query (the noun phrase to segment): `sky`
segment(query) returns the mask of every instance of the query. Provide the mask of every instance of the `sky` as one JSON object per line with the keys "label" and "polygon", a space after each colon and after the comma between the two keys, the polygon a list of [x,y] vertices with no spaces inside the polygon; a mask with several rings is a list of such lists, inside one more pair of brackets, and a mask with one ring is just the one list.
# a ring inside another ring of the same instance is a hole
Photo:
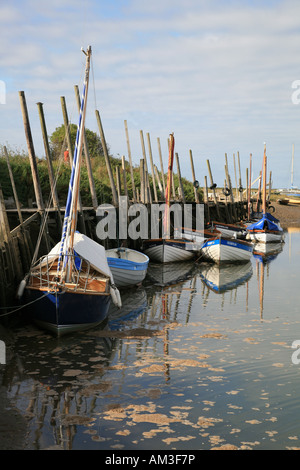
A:
{"label": "sky", "polygon": [[300,187],[300,2],[296,0],[227,1],[223,0],[54,0],[12,0],[8,2],[0,0],[0,144],[15,150],[27,150],[19,97],[19,90],[25,93],[36,156],[41,158],[45,155],[37,105],[42,101],[48,135],[63,123],[60,96],[65,97],[70,121],[77,124],[78,114],[73,85],[78,85],[81,92],[85,59],[80,47],[92,46],[92,65],[88,101],[86,127],[99,134],[94,109],[99,111],[106,139],[112,155],[128,158],[124,121],[127,121],[133,165],[138,165],[142,154],[140,131],[143,131],[148,162],[149,154],[147,137],[149,133],[154,163],[160,168],[157,139],[160,139],[165,170],[168,158],[167,140],[170,133],[174,133],[175,149],[179,157],[181,174],[192,181],[189,151],[193,155],[196,177],[203,187],[209,159],[214,181],[219,186],[223,186],[225,177],[224,166],[227,153],[231,178],[235,184],[234,163],[240,158],[242,185],[246,187],[246,171],[252,153],[253,180],[258,176],[262,166],[264,143],[267,150],[268,172],[272,171],[273,187],[288,187],[291,183],[292,148],[294,143],[294,167],[293,182]]}

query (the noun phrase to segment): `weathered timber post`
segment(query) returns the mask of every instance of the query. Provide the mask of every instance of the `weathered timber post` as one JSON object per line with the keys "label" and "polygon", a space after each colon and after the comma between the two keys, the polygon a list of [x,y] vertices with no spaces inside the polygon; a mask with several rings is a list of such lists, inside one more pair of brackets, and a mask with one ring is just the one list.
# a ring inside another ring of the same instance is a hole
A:
{"label": "weathered timber post", "polygon": [[46,159],[47,161],[49,178],[54,207],[56,209],[58,216],[58,221],[60,230],[62,229],[62,225],[59,201],[56,189],[56,184],[54,176],[52,162],[51,158],[49,145],[45,120],[43,110],[43,103],[39,102],[37,103],[38,109],[43,139]]}
{"label": "weathered timber post", "polygon": [[41,213],[42,219],[42,224],[46,223],[45,224],[46,231],[43,233],[46,243],[47,248],[50,252],[50,245],[48,229],[48,224],[47,224],[45,211],[40,184],[35,153],[31,131],[28,113],[26,101],[24,91],[20,91],[19,94],[20,102],[24,125],[26,140],[27,142],[28,152],[31,168],[32,175],[35,194],[37,206],[38,211]]}
{"label": "weathered timber post", "polygon": [[242,184],[241,172],[240,161],[240,159],[239,152],[237,152],[238,165],[239,179],[239,187],[240,201],[244,200],[243,199]]}
{"label": "weathered timber post", "polygon": [[192,151],[191,149],[189,150],[191,166],[193,182],[194,192],[195,197],[195,201],[198,205],[199,201],[199,196],[197,188],[194,185],[195,181],[196,181],[194,165]]}
{"label": "weathered timber post", "polygon": [[158,169],[156,165],[154,165],[154,168],[156,179],[158,186],[161,196],[162,200],[164,198],[163,193],[163,188],[161,182],[159,173]]}
{"label": "weathered timber post", "polygon": [[11,167],[9,160],[9,158],[6,146],[3,147],[6,159],[11,183],[13,191],[15,201],[18,214],[18,216],[20,224],[24,223],[23,222],[23,218],[19,201],[18,195],[17,193],[15,184]]}
{"label": "weathered timber post", "polygon": [[0,187],[0,247],[2,251],[6,258],[7,266],[5,266],[7,273],[7,281],[9,284],[13,280],[16,270],[16,262],[14,258],[16,254],[16,251],[13,246],[12,239],[10,232],[10,228],[7,216],[3,194],[1,186]]}
{"label": "weathered timber post", "polygon": [[126,176],[125,161],[125,156],[122,156],[122,167],[123,179],[124,191],[124,195],[128,197],[127,180]]}
{"label": "weathered timber post", "polygon": [[208,192],[207,178],[205,175],[204,180],[205,196],[207,206],[208,218],[208,223],[210,223],[211,222],[210,215],[209,203]]}
{"label": "weathered timber post", "polygon": [[216,184],[214,184],[209,160],[207,158],[207,163],[209,174],[211,185],[210,189],[212,189],[214,198],[214,200],[216,207],[218,218],[220,218],[220,214],[218,201],[216,196],[215,187],[216,189]]}
{"label": "weathered timber post", "polygon": [[157,193],[156,182],[154,169],[152,153],[150,137],[150,135],[151,134],[147,133],[147,137],[149,153],[150,162],[152,174],[153,189],[154,193],[154,198],[155,202],[158,202]]}
{"label": "weathered timber post", "polygon": [[10,229],[6,211],[3,194],[2,189],[0,184],[0,242],[7,242],[10,238]]}
{"label": "weathered timber post", "polygon": [[118,207],[118,198],[115,183],[113,177],[110,161],[108,153],[106,141],[101,121],[99,111],[95,110],[96,117],[100,134],[105,160],[109,178],[112,191],[112,197],[114,206]]}
{"label": "weathered timber post", "polygon": [[145,177],[144,181],[145,185],[145,203],[152,203],[152,195],[151,193],[149,180],[148,169],[146,154],[144,141],[143,132],[144,131],[140,130],[140,135],[142,150],[144,161],[144,167]]}
{"label": "weathered timber post", "polygon": [[116,177],[117,189],[118,199],[120,198],[121,194],[121,186],[120,173],[120,169],[118,164],[116,167]]}
{"label": "weathered timber post", "polygon": [[182,182],[180,166],[178,153],[175,153],[176,162],[177,164],[177,168],[179,183],[180,192],[182,200],[182,201],[185,205],[185,197],[184,190]]}
{"label": "weathered timber post", "polygon": [[28,149],[29,158],[30,162],[33,179],[34,188],[36,199],[37,206],[39,211],[43,212],[44,208],[40,183],[37,167],[35,152],[33,142],[30,126],[29,118],[28,113],[24,91],[20,91],[19,94],[24,125],[25,133]]}
{"label": "weathered timber post", "polygon": [[131,180],[132,184],[133,200],[134,203],[137,202],[137,198],[135,184],[134,178],[132,161],[131,154],[131,149],[130,145],[128,129],[127,122],[128,121],[124,120],[125,130],[128,153],[128,156],[130,168]]}
{"label": "weathered timber post", "polygon": [[144,159],[140,159],[140,202],[144,204],[145,202],[145,180],[145,172],[144,167],[145,163]]}
{"label": "weathered timber post", "polygon": [[161,148],[160,139],[159,137],[157,138],[158,146],[159,156],[161,168],[162,179],[163,185],[163,190],[164,194],[163,195],[165,199],[166,184],[165,186],[165,179],[163,163]]}
{"label": "weathered timber post", "polygon": [[63,97],[62,95],[60,99],[61,100],[61,104],[63,117],[65,129],[65,133],[67,141],[67,145],[69,153],[69,160],[70,166],[72,169],[73,159],[73,147],[71,139],[70,129],[69,126],[69,122],[66,104],[64,95]]}
{"label": "weathered timber post", "polygon": [[271,193],[272,189],[272,171],[270,171],[269,176],[269,181],[268,196],[268,202],[270,202]]}
{"label": "weathered timber post", "polygon": [[228,167],[227,155],[225,152],[225,171],[226,179],[229,191],[230,191],[231,205],[232,210],[234,218],[235,222],[237,217],[236,215],[236,211],[234,201],[233,192],[232,187],[231,180]]}
{"label": "weathered timber post", "polygon": [[28,239],[28,234],[26,230],[23,230],[23,218],[19,201],[18,195],[17,193],[14,179],[13,174],[9,160],[9,158],[6,146],[4,146],[4,153],[6,158],[12,187],[16,206],[19,220],[22,232],[21,235],[23,239],[25,245],[26,251],[26,255],[27,259],[31,255],[30,250]]}
{"label": "weathered timber post", "polygon": [[[96,210],[98,206],[98,203],[96,193],[94,180],[92,170],[91,162],[85,130],[84,131],[83,138],[84,152],[87,170],[88,174],[92,203],[94,210]],[[80,97],[79,88],[76,84],[74,87],[76,99],[78,107],[78,111],[80,112],[81,106],[81,101]]]}
{"label": "weathered timber post", "polygon": [[233,154],[234,169],[235,179],[235,194],[236,192],[235,200],[238,200],[238,193],[237,180],[236,165],[235,158],[235,154]]}

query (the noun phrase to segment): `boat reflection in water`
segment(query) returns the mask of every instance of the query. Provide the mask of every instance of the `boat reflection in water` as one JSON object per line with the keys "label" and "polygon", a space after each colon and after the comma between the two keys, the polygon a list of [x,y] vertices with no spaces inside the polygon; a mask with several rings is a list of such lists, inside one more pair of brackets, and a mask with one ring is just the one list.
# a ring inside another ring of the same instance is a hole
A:
{"label": "boat reflection in water", "polygon": [[278,254],[282,252],[283,248],[283,244],[281,243],[277,243],[267,244],[262,242],[260,243],[256,243],[254,246],[253,251],[253,255],[255,259],[259,259],[264,263],[268,262],[268,263],[277,258]]}
{"label": "boat reflection in water", "polygon": [[208,263],[202,263],[199,265],[200,275],[201,280],[213,291],[216,293],[222,293],[228,290],[233,289],[244,283],[250,279],[253,273],[252,263],[250,262],[244,264],[229,264],[219,265]]}
{"label": "boat reflection in water", "polygon": [[165,286],[175,284],[181,282],[185,280],[190,276],[191,276],[195,268],[195,263],[191,261],[186,262],[182,262],[178,263],[177,262],[171,263],[163,263],[165,264],[157,263],[150,263],[148,268],[147,275],[148,279],[157,286]]}

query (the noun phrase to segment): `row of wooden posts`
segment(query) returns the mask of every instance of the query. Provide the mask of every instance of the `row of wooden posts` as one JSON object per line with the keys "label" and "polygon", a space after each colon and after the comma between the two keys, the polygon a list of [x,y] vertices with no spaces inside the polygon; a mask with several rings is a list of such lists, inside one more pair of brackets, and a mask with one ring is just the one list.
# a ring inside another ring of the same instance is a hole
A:
{"label": "row of wooden posts", "polygon": [[[136,187],[134,178],[131,151],[127,121],[124,122],[131,182],[133,202],[150,203],[164,200],[165,190],[165,177],[160,138],[157,138],[158,150],[160,165],[160,171],[153,162],[152,149],[149,132],[146,134],[152,179],[152,192],[150,188],[149,175],[144,137],[142,129],[140,133],[141,145],[143,158],[140,159],[140,188]],[[122,180],[124,185],[124,194],[127,195],[127,187],[125,169],[125,157],[122,155],[122,177],[120,171],[121,167],[117,166],[115,180],[111,165],[107,145],[99,111],[95,110],[96,118],[112,193],[112,204],[118,208],[118,198],[121,193]],[[26,138],[37,206],[38,210],[43,211],[44,207],[40,185],[33,142],[25,96],[24,92],[20,90],[19,94]],[[43,108],[43,103],[37,103],[43,139],[45,154],[48,166],[50,184],[53,200],[53,207],[59,211],[59,201],[55,186],[55,181]],[[233,155],[236,189],[236,197],[233,193],[228,167],[227,155],[225,153],[225,186],[229,189],[231,202],[243,200],[242,194],[237,192],[242,184],[239,151],[237,155],[239,177],[237,182],[235,155]],[[85,133],[84,132],[83,146],[90,187],[92,207],[96,209],[98,204],[88,147]],[[73,146],[71,139],[69,121],[65,97],[61,97],[62,114],[66,131],[65,143],[69,150],[70,164],[72,165]],[[173,176],[172,196],[185,203],[185,199],[178,153],[174,153],[177,166],[178,186],[178,195],[176,195]],[[207,203],[209,188],[212,188],[215,205],[218,199],[215,194],[212,173],[209,160],[207,160],[210,182],[209,186],[206,178],[204,180],[204,187]],[[192,179],[194,186],[195,203],[200,202],[193,160],[192,150],[189,151]],[[80,108],[80,98],[78,86],[74,85],[78,111]],[[80,211],[83,209],[80,201]],[[248,182],[248,172],[246,176]]]}
{"label": "row of wooden posts", "polygon": [[[21,209],[6,146],[4,149],[16,206],[16,212],[19,224],[11,231],[0,184],[0,309],[9,306],[15,294],[16,286],[28,271],[33,257],[35,256],[36,243],[40,227],[44,226],[42,244],[46,253],[53,245],[46,216],[46,210],[42,195],[34,146],[24,91],[20,91],[19,95],[30,164],[36,201],[36,211],[24,220],[23,213],[29,210]],[[160,139],[157,138],[161,171],[153,163],[152,151],[149,132],[147,138],[152,180],[153,192],[151,191],[143,131],[140,131],[140,136],[143,156],[140,160],[140,187],[135,186],[127,122],[124,120],[132,191],[132,203],[138,202],[146,204],[163,202],[166,189]],[[227,156],[225,153],[225,186],[228,192],[225,196],[225,204],[218,199],[209,160],[207,162],[209,181],[204,177],[205,215],[206,221],[218,219],[229,222],[234,222],[245,217],[249,203],[240,192],[234,197],[228,166]],[[125,168],[125,156],[122,157],[122,177],[120,171],[120,166],[116,168],[115,182],[99,111],[95,110],[96,116],[112,193],[112,203],[116,208],[123,189],[123,195],[128,195]],[[53,205],[52,212],[55,216],[56,231],[59,236],[62,228],[61,210],[57,193],[43,108],[43,103],[37,103],[49,176]],[[83,144],[85,159],[89,180],[93,213],[95,214],[98,204],[91,164],[86,137],[84,136]],[[62,112],[66,131],[66,145],[69,149],[70,163],[72,165],[73,148],[70,133],[69,122],[65,98],[61,97]],[[172,197],[185,204],[185,197],[178,154],[175,153],[178,181],[178,195],[176,195],[173,178]],[[198,187],[195,174],[192,151],[190,149],[189,154],[194,185],[195,205],[200,202]],[[80,201],[79,208],[79,222],[81,232],[86,233],[86,224],[89,220]],[[75,85],[75,93],[79,110],[80,102],[78,87]],[[242,187],[239,157],[238,154],[239,186]],[[246,176],[247,184],[246,195],[249,195],[248,186],[248,169]],[[210,189],[213,195],[212,201],[208,200]]]}

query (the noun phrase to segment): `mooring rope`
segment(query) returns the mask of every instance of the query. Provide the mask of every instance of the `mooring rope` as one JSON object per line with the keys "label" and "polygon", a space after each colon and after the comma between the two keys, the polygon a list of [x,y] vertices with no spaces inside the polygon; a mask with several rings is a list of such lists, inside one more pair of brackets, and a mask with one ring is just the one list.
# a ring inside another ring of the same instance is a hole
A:
{"label": "mooring rope", "polygon": [[34,300],[24,305],[20,306],[4,307],[0,307],[0,310],[2,310],[10,308],[14,308],[15,310],[9,312],[3,313],[1,313],[0,318],[11,314],[17,312],[17,311],[27,307],[32,304],[33,304],[38,301],[42,299],[49,294],[47,294],[47,293],[37,299]]}

